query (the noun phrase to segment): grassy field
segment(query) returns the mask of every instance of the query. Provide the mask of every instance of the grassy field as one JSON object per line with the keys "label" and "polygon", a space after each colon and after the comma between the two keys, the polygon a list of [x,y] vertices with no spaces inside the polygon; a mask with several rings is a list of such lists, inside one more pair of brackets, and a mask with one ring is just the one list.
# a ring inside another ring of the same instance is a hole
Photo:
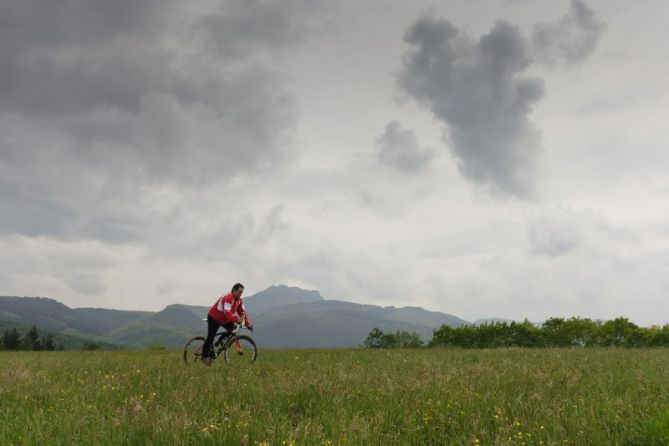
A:
{"label": "grassy field", "polygon": [[535,349],[473,350],[430,349],[410,350],[291,350],[261,351],[257,363],[241,370],[218,363],[211,367],[183,365],[179,351],[124,352],[0,352],[0,444],[120,444],[313,445],[554,445],[669,444],[669,349]]}

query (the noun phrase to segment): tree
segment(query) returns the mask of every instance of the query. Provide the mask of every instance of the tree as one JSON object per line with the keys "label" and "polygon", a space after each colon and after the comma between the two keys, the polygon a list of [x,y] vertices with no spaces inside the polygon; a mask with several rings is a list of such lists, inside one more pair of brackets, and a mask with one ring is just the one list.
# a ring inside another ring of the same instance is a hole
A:
{"label": "tree", "polygon": [[639,344],[639,327],[637,326],[626,318],[619,317],[615,319],[607,321],[601,326],[601,336],[604,345],[623,346],[633,346]]}
{"label": "tree", "polygon": [[571,340],[566,329],[567,325],[564,318],[553,317],[548,319],[542,324],[541,329],[544,344],[548,346],[562,347],[571,346]]}
{"label": "tree", "polygon": [[394,333],[385,333],[378,328],[375,327],[368,335],[368,336],[361,346],[368,348],[415,348],[423,346],[423,341],[417,333],[413,332],[400,331],[398,330]]}
{"label": "tree", "polygon": [[515,346],[528,347],[535,347],[540,345],[540,334],[539,329],[526,319],[521,323],[512,322],[509,327],[511,334],[511,344]]}
{"label": "tree", "polygon": [[37,328],[34,324],[26,334],[21,342],[23,350],[42,350],[43,347],[41,342]]}
{"label": "tree", "polygon": [[384,339],[383,341],[384,334],[379,328],[375,327],[369,333],[367,338],[363,341],[362,346],[368,348],[384,348]]}
{"label": "tree", "polygon": [[51,333],[49,333],[45,336],[47,337],[43,337],[42,342],[44,350],[51,351],[55,350],[55,345],[53,339],[53,337]]}
{"label": "tree", "polygon": [[652,327],[648,329],[648,345],[656,347],[661,346],[669,346],[669,323],[661,327]]}
{"label": "tree", "polygon": [[562,347],[574,346],[583,347],[595,345],[599,343],[597,334],[599,329],[597,323],[587,318],[573,317],[569,319],[559,318],[550,318],[543,323],[540,331],[545,345],[547,346]]}
{"label": "tree", "polygon": [[444,346],[452,344],[452,338],[454,333],[454,329],[444,323],[440,328],[433,330],[433,336],[429,343],[429,346]]}
{"label": "tree", "polygon": [[418,348],[422,346],[423,342],[419,335],[415,332],[398,331],[393,335],[394,347],[399,348]]}
{"label": "tree", "polygon": [[20,350],[20,336],[18,332],[15,327],[11,330],[5,330],[3,337],[3,341],[5,349],[10,350]]}

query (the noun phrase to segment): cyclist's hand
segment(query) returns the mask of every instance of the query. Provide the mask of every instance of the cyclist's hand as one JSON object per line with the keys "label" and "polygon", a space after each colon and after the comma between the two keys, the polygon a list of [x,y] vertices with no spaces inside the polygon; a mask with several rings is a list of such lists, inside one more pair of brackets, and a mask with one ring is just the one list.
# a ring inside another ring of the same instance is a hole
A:
{"label": "cyclist's hand", "polygon": [[248,324],[250,325],[247,325],[247,328],[251,331],[253,332],[253,328],[254,329],[252,324]]}

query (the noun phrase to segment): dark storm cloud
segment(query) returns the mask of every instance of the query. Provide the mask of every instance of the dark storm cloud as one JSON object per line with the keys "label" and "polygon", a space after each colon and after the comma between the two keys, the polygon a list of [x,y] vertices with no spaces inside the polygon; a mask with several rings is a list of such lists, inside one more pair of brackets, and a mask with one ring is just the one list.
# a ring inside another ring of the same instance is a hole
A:
{"label": "dark storm cloud", "polygon": [[[429,109],[437,118],[447,125],[447,142],[463,175],[472,181],[490,186],[492,190],[523,198],[531,197],[534,191],[537,163],[542,150],[540,129],[529,119],[533,107],[544,95],[543,80],[527,73],[536,56],[529,41],[521,33],[517,27],[505,21],[497,21],[492,30],[476,41],[447,21],[426,16],[415,23],[403,37],[410,47],[403,58],[403,69],[399,75],[399,86],[411,97]],[[570,40],[557,30],[572,29],[578,24],[590,29],[594,19],[590,10],[581,2],[573,2],[571,14],[558,25],[543,28],[543,48],[534,49],[539,51],[553,46],[571,50],[569,61],[581,60],[591,49],[592,33],[586,33],[588,45],[583,43],[583,39]]]}
{"label": "dark storm cloud", "polygon": [[[146,212],[140,200],[144,187],[151,184],[206,185],[212,183],[224,183],[239,172],[249,172],[290,158],[296,111],[294,100],[282,74],[270,66],[268,60],[281,49],[298,42],[311,16],[299,12],[303,6],[308,13],[315,8],[297,0],[284,9],[265,2],[222,1],[209,11],[201,9],[205,6],[167,0],[60,0],[46,1],[0,2],[0,62],[0,171],[11,173],[12,187],[6,187],[1,200],[12,216],[3,218],[2,227],[29,234],[52,232],[115,239],[132,239],[144,218],[133,214]],[[130,192],[117,219],[112,215],[118,203],[114,195]],[[82,222],[116,221],[110,225],[96,225],[95,231]],[[233,24],[236,31],[231,35],[222,30]]]}
{"label": "dark storm cloud", "polygon": [[419,102],[427,106],[437,118],[449,125],[451,148],[458,161],[459,168],[466,177],[476,182],[490,185],[512,195],[523,197],[531,195],[535,165],[540,149],[540,132],[527,118],[532,106],[543,94],[543,84],[540,79],[523,75],[531,60],[527,43],[517,28],[507,22],[499,21],[491,31],[477,42],[446,21],[426,17],[414,24],[405,36],[405,40],[411,47],[404,59],[404,68],[399,79],[401,87]]}
{"label": "dark storm cloud", "polygon": [[421,148],[414,132],[407,129],[403,129],[400,123],[396,121],[388,123],[383,134],[377,139],[376,144],[379,149],[378,159],[380,163],[410,174],[420,172],[426,169],[429,165],[434,155],[432,151],[428,149]]}
{"label": "dark storm cloud", "polygon": [[30,114],[45,113],[68,114],[82,112],[98,107],[116,107],[136,109],[141,94],[148,90],[165,88],[165,67],[170,55],[160,44],[159,40],[169,22],[166,12],[174,10],[174,2],[151,0],[109,2],[73,0],[57,0],[51,1],[27,0],[18,2],[5,2],[0,17],[0,56],[4,62],[0,65],[0,94],[4,100],[0,103],[1,109]]}
{"label": "dark storm cloud", "polygon": [[604,24],[598,21],[593,10],[588,7],[586,3],[578,0],[572,0],[570,12],[563,17],[558,23],[535,24],[532,39],[536,61],[550,65],[559,64],[576,64],[585,60],[593,51],[604,29]]}
{"label": "dark storm cloud", "polygon": [[[113,145],[116,152],[140,154],[136,159],[151,177],[160,173],[159,164],[174,163],[181,167],[187,151],[204,152],[205,158],[197,161],[204,167],[215,166],[227,174],[239,167],[252,168],[259,162],[282,155],[293,128],[295,108],[291,94],[284,85],[284,78],[260,60],[247,63],[241,50],[236,56],[208,53],[198,37],[209,33],[208,23],[221,21],[225,23],[248,22],[240,10],[253,18],[257,12],[263,18],[260,25],[234,34],[235,48],[256,49],[268,39],[262,34],[273,28],[272,38],[280,34],[282,28],[289,28],[288,34],[298,33],[292,17],[303,17],[294,10],[257,6],[253,9],[242,5],[265,5],[257,2],[223,1],[219,10],[194,16],[177,2],[149,1],[64,1],[38,2],[28,0],[9,5],[1,23],[0,70],[0,111],[54,121],[87,152],[93,144]],[[293,43],[294,39],[276,38],[272,50]],[[199,142],[184,138],[190,132],[203,136]],[[226,21],[228,8],[233,16]],[[216,36],[224,42],[228,35]],[[171,177],[173,170],[168,168],[166,174]],[[261,14],[268,8],[273,14]]]}

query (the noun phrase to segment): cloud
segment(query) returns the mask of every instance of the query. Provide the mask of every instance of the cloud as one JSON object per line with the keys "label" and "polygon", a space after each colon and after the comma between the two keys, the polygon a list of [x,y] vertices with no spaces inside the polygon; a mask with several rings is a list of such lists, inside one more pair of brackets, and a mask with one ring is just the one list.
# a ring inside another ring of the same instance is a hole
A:
{"label": "cloud", "polygon": [[80,274],[70,279],[69,284],[73,290],[85,295],[94,296],[100,296],[104,294],[106,290],[106,287],[99,276],[91,274]]}
{"label": "cloud", "polygon": [[629,245],[642,242],[638,234],[626,228],[617,226],[609,221],[605,217],[590,210],[577,210],[567,206],[557,206],[549,208],[537,208],[527,221],[527,240],[529,244],[529,254],[535,257],[556,258],[571,255],[577,255],[583,258],[589,257],[591,261],[616,262],[620,259],[624,259]]}
{"label": "cloud", "polygon": [[544,215],[529,222],[528,231],[528,240],[530,244],[530,251],[532,254],[553,257],[563,255],[576,250],[583,241],[584,236],[582,229],[577,226],[575,221],[568,217],[574,217],[574,215],[565,215],[565,213],[560,213],[552,216]]}
{"label": "cloud", "polygon": [[175,2],[168,1],[163,4],[149,0],[114,2],[113,6],[99,1],[57,1],[45,3],[33,0],[14,2],[3,8],[3,16],[0,25],[3,37],[0,52],[3,62],[0,72],[0,93],[4,99],[0,109],[32,114],[70,114],[83,112],[103,106],[132,110],[138,107],[140,99],[145,92],[166,87],[169,71],[165,69],[173,54],[163,42],[164,31],[174,25]]}
{"label": "cloud", "polygon": [[597,19],[593,10],[589,8],[585,2],[577,0],[572,0],[570,11],[559,22],[538,24],[534,26],[532,42],[534,57],[539,62],[551,66],[560,64],[569,65],[581,63],[593,52],[604,29],[604,24]]}
{"label": "cloud", "polygon": [[545,94],[544,81],[528,72],[535,59],[544,58],[551,60],[558,57],[574,62],[583,60],[593,49],[601,28],[592,11],[583,2],[573,1],[571,12],[557,25],[540,25],[535,28],[534,45],[522,35],[519,28],[506,21],[497,21],[491,31],[476,40],[446,20],[425,16],[412,25],[403,37],[409,48],[403,56],[403,66],[398,76],[398,84],[402,91],[432,112],[437,119],[447,125],[447,142],[462,174],[472,182],[489,186],[492,191],[521,198],[531,198],[535,193],[538,164],[542,150],[541,131],[529,118],[533,107]]}
{"label": "cloud", "polygon": [[391,167],[408,174],[418,173],[425,170],[428,167],[434,156],[433,151],[427,148],[421,148],[415,134],[412,130],[403,129],[400,123],[396,121],[392,121],[386,125],[385,131],[376,141],[376,145],[379,149],[378,159],[381,164]]}
{"label": "cloud", "polygon": [[[63,20],[52,26],[31,0],[12,7],[3,27],[3,43],[0,53],[3,62],[0,74],[0,111],[47,120],[71,138],[71,146],[82,160],[103,164],[109,156],[130,160],[149,177],[168,181],[197,180],[192,171],[203,169],[210,175],[200,175],[199,179],[212,180],[211,169],[220,175],[232,175],[241,168],[251,170],[267,162],[275,162],[285,157],[294,125],[296,108],[291,94],[285,86],[283,76],[260,62],[210,53],[192,37],[204,32],[203,21],[220,11],[201,17],[180,9],[177,3],[141,2],[123,2],[112,8],[96,1],[51,4],[46,12]],[[240,41],[256,41],[252,30],[235,37]],[[278,17],[279,24],[290,23],[290,18]],[[33,146],[30,151],[37,154],[42,148]],[[27,30],[39,29],[35,38]],[[71,18],[67,13],[72,9],[76,10]],[[40,28],[45,20],[49,26]]]}
{"label": "cloud", "polygon": [[[0,220],[0,232],[69,237],[91,237],[114,241],[131,241],[147,236],[152,217],[145,199],[156,194],[156,188],[222,187],[241,175],[250,175],[293,160],[293,139],[297,114],[296,101],[285,75],[268,60],[301,41],[319,9],[310,3],[296,0],[281,9],[266,2],[223,1],[212,4],[187,5],[174,1],[139,0],[135,1],[61,0],[47,3],[28,0],[5,5],[0,20],[0,131],[0,172],[7,174],[0,181],[0,195],[6,212]],[[230,35],[228,24],[245,24]]]}
{"label": "cloud", "polygon": [[256,56],[258,52],[271,52],[300,43],[311,30],[319,27],[318,20],[314,22],[314,16],[320,15],[322,6],[308,0],[289,0],[279,3],[264,1],[228,0],[217,11],[202,18],[198,24],[208,48],[228,57],[239,57],[244,58]]}
{"label": "cloud", "polygon": [[440,120],[448,125],[451,150],[463,175],[476,183],[485,184],[505,193],[520,197],[532,196],[536,163],[541,150],[539,129],[528,119],[531,108],[543,95],[544,89],[541,79],[522,75],[531,62],[531,55],[526,41],[515,26],[499,20],[493,29],[477,42],[446,21],[425,17],[413,25],[403,38],[411,47],[404,57],[404,66],[399,78],[400,87],[412,97],[425,106]]}

